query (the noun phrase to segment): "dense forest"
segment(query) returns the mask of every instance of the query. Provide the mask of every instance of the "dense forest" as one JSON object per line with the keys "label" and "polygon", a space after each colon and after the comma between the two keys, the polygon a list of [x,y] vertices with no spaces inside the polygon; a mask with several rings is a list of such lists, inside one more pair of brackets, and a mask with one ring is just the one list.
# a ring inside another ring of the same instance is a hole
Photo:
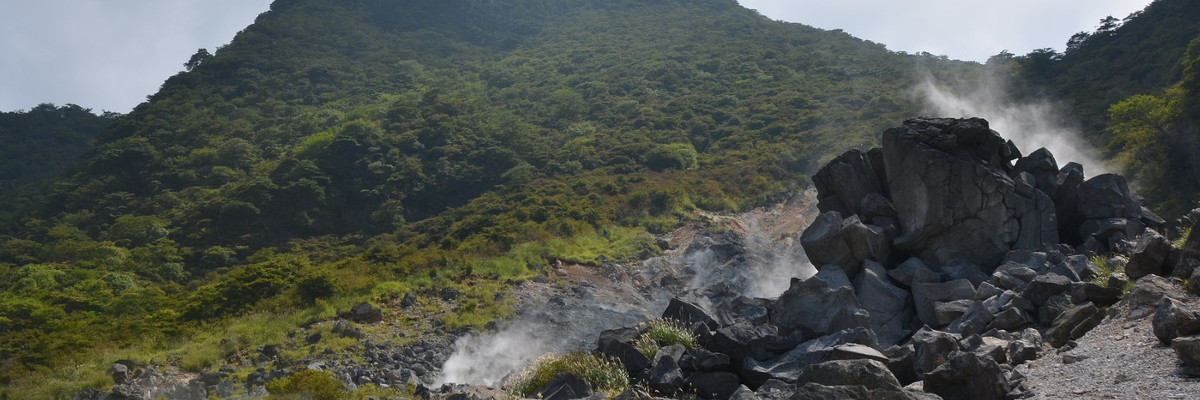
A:
{"label": "dense forest", "polygon": [[[1175,213],[1196,203],[1196,85],[1195,17],[1172,23],[1188,2],[1162,0],[1124,22],[1081,37],[1064,55],[1047,51],[999,58],[985,66],[927,54],[900,54],[848,34],[770,20],[729,0],[413,1],[279,0],[224,48],[199,51],[147,101],[125,116],[77,117],[75,136],[103,128],[85,154],[51,153],[56,177],[10,199],[0,246],[0,394],[61,398],[86,385],[105,385],[104,368],[116,359],[165,360],[192,371],[216,365],[222,357],[279,340],[293,327],[329,318],[361,301],[384,304],[407,292],[449,288],[461,293],[451,305],[425,304],[448,330],[482,326],[512,313],[512,303],[501,294],[511,282],[543,275],[555,260],[592,264],[599,256],[624,261],[659,252],[652,237],[695,217],[695,211],[731,212],[768,203],[804,187],[817,166],[848,149],[874,147],[882,130],[924,110],[910,89],[929,75],[970,81],[998,67],[1028,80],[1026,93],[1067,98],[1096,131],[1091,136],[1141,177],[1146,198]],[[1143,67],[1089,68],[1098,59],[1147,64]],[[75,115],[82,110],[70,106],[30,110]],[[1112,93],[1103,97],[1071,92],[1091,87]],[[1190,177],[1192,187],[1162,180]],[[28,132],[16,141],[45,143]],[[37,128],[39,136],[61,128]]]}

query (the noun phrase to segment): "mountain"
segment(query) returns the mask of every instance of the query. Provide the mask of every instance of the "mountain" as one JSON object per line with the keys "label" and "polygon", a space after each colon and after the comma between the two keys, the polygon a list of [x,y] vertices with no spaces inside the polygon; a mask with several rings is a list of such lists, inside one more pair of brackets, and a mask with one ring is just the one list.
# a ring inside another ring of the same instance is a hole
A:
{"label": "mountain", "polygon": [[923,110],[911,89],[928,77],[970,80],[985,75],[984,66],[928,55],[901,54],[837,31],[772,21],[729,0],[450,0],[279,0],[228,45],[213,52],[201,49],[147,101],[105,127],[77,167],[49,187],[19,226],[8,227],[0,253],[0,384],[0,395],[37,398],[68,397],[84,385],[101,386],[113,381],[103,371],[119,359],[132,364],[161,363],[193,372],[229,365],[239,377],[255,373],[251,354],[299,360],[300,352],[345,351],[358,343],[343,334],[271,353],[299,327],[329,322],[354,310],[384,307],[394,318],[359,335],[410,340],[435,332],[461,334],[512,315],[515,303],[508,292],[525,280],[552,279],[559,264],[598,265],[653,256],[664,250],[654,236],[711,213],[747,210],[779,201],[807,186],[818,166],[847,150],[875,148],[883,130]]}

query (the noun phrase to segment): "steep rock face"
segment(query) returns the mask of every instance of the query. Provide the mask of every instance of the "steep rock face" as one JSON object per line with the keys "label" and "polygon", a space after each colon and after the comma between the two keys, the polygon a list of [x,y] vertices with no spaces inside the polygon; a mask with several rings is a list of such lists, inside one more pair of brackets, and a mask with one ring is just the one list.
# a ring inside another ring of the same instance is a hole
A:
{"label": "steep rock face", "polygon": [[1028,182],[1018,182],[1008,176],[1009,162],[1017,157],[1015,147],[1006,142],[980,118],[960,120],[940,119],[914,119],[906,121],[903,127],[889,129],[883,133],[883,154],[887,186],[897,210],[901,233],[895,242],[900,249],[920,252],[925,261],[940,265],[966,262],[983,266],[996,266],[1007,251],[1019,247],[1034,248],[1044,240],[1057,242],[1053,229],[1045,230],[1042,223],[1055,221],[1052,205],[1047,195],[1029,186]]}

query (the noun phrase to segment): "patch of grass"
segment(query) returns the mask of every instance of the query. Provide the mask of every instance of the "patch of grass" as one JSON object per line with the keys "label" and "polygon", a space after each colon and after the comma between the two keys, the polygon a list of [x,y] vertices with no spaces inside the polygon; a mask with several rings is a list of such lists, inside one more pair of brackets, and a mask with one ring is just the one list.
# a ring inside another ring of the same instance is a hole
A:
{"label": "patch of grass", "polygon": [[659,348],[676,344],[689,348],[697,347],[697,338],[683,323],[675,319],[657,318],[643,323],[642,333],[635,343],[635,347],[643,354],[652,359],[654,358]]}
{"label": "patch of grass", "polygon": [[558,356],[544,356],[540,358],[531,366],[523,371],[513,379],[509,390],[517,397],[528,397],[533,395],[536,390],[542,387],[560,373],[570,373],[580,376],[597,393],[607,393],[610,397],[618,394],[629,388],[630,380],[627,372],[621,361],[594,354],[581,350],[576,350],[564,355]]}
{"label": "patch of grass", "polygon": [[1191,227],[1180,227],[1178,231],[1178,236],[1172,243],[1172,247],[1176,249],[1182,249],[1186,243],[1191,233]]}

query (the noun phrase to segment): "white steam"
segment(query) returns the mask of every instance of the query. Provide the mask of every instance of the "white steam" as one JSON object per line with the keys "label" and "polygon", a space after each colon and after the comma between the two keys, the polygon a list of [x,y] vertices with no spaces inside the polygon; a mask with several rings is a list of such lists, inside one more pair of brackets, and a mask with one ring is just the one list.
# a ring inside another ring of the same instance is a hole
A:
{"label": "white steam", "polygon": [[479,384],[487,386],[499,386],[509,374],[517,372],[549,350],[551,339],[542,336],[553,330],[542,324],[525,321],[518,321],[497,332],[481,335],[470,335],[459,338],[456,342],[454,352],[442,367],[442,373],[435,385],[450,383],[462,383]]}
{"label": "white steam", "polygon": [[943,117],[980,117],[988,120],[991,128],[1015,143],[1024,156],[1043,147],[1051,151],[1060,168],[1070,162],[1076,162],[1082,165],[1087,176],[1113,172],[1098,156],[1095,150],[1091,148],[1049,102],[1017,103],[1009,101],[1005,84],[1002,80],[989,76],[965,91],[952,91],[948,86],[928,78],[914,90],[925,103],[927,113]]}

